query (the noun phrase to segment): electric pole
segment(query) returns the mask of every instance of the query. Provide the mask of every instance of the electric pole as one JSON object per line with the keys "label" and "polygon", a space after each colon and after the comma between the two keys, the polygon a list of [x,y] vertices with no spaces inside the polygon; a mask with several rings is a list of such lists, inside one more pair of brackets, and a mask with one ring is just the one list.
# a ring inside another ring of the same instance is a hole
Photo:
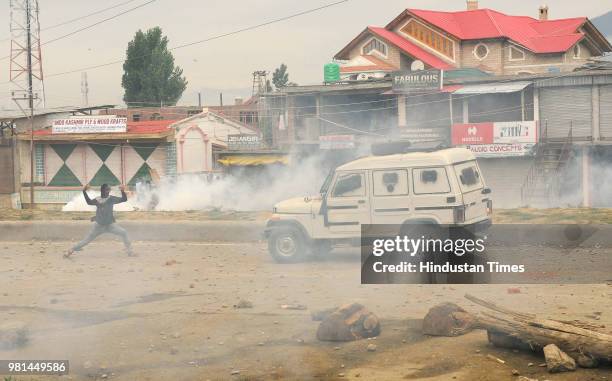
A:
{"label": "electric pole", "polygon": [[[42,65],[42,58],[40,44],[40,32],[38,0],[10,0],[10,26],[11,34],[10,79],[13,86],[12,97],[18,106],[29,119],[30,125],[30,209],[34,209],[34,171],[35,165],[34,142],[34,116],[35,100],[41,99],[44,108],[44,89]],[[38,89],[41,93],[41,98],[34,91],[34,81],[36,81]],[[21,101],[27,101],[28,108],[27,112],[21,105]],[[24,76],[27,84],[23,87]]]}

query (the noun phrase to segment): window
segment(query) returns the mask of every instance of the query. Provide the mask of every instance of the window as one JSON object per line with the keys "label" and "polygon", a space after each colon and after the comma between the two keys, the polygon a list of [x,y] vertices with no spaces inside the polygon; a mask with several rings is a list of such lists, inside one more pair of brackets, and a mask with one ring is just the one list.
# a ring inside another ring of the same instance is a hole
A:
{"label": "window", "polygon": [[413,169],[413,186],[415,194],[425,194],[446,193],[450,192],[450,186],[445,167],[434,167],[432,168],[421,168]]}
{"label": "window", "polygon": [[478,168],[474,161],[464,163],[455,165],[455,171],[460,183],[461,188],[463,192],[471,191],[482,188],[482,182],[481,177],[479,173]]}
{"label": "window", "polygon": [[373,51],[375,50],[379,53],[386,57],[387,53],[387,48],[386,44],[375,38],[373,38],[368,42],[364,45],[362,50],[364,54],[369,54]]}
{"label": "window", "polygon": [[154,113],[150,116],[150,120],[162,120],[163,118],[160,113]]}
{"label": "window", "polygon": [[525,55],[524,51],[523,51],[518,48],[513,46],[509,46],[509,60],[514,61],[523,60],[525,59]]}
{"label": "window", "polygon": [[365,196],[365,186],[364,175],[360,173],[350,173],[346,174],[342,174],[338,175],[332,194],[332,197],[344,197]]}
{"label": "window", "polygon": [[454,61],[454,45],[452,40],[420,23],[417,21],[412,19],[400,29],[400,32],[418,41]]}
{"label": "window", "polygon": [[141,117],[140,114],[133,114],[132,117],[132,121],[136,122],[140,121]]}
{"label": "window", "polygon": [[374,196],[391,196],[408,195],[408,178],[406,170],[399,169],[397,170],[387,170],[373,171]]}
{"label": "window", "polygon": [[474,48],[473,52],[474,56],[479,60],[483,60],[488,56],[489,52],[489,49],[486,44],[480,43]]}

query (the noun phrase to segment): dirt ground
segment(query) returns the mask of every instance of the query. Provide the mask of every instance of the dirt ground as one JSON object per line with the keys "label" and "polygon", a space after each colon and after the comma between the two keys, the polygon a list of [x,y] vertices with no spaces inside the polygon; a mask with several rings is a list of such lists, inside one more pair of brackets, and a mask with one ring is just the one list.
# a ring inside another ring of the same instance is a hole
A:
{"label": "dirt ground", "polygon": [[[70,375],[60,377],[18,377],[14,380],[187,380],[438,380],[481,381],[516,380],[512,370],[533,379],[558,381],[612,380],[612,368],[580,369],[571,373],[550,375],[539,365],[544,361],[541,356],[488,346],[486,332],[478,331],[456,338],[423,337],[420,330],[421,320],[431,306],[446,301],[455,302],[472,312],[480,309],[462,297],[467,292],[512,308],[566,320],[598,317],[601,324],[612,327],[612,287],[608,285],[519,285],[520,293],[508,293],[508,285],[361,285],[359,253],[353,250],[338,250],[322,260],[292,265],[280,265],[273,262],[264,243],[134,243],[138,258],[126,257],[119,242],[94,242],[70,260],[60,258],[70,242],[0,243],[0,322],[24,322],[29,328],[29,343],[18,349],[0,351],[0,359],[69,359]],[[364,304],[381,318],[382,334],[376,339],[342,343],[320,343],[315,336],[318,323],[311,320],[311,312],[354,301]],[[307,310],[285,310],[281,304],[306,304]],[[241,299],[252,303],[252,308],[235,308]],[[505,365],[491,360],[487,354],[505,360]],[[375,353],[365,350],[371,342],[377,345]]]}
{"label": "dirt ground", "polygon": [[[606,208],[591,209],[587,208],[558,208],[546,209],[518,208],[516,209],[494,209],[493,219],[495,223],[523,223],[546,224],[574,223],[583,224],[587,223],[598,224],[612,224],[612,209]],[[264,211],[236,211],[215,209],[206,211],[200,210],[171,212],[167,211],[143,211],[115,212],[118,220],[152,220],[156,221],[173,220],[198,221],[205,220],[264,220],[269,217],[270,212]],[[63,212],[59,210],[19,210],[0,208],[0,221],[56,220],[89,220],[94,212]]]}

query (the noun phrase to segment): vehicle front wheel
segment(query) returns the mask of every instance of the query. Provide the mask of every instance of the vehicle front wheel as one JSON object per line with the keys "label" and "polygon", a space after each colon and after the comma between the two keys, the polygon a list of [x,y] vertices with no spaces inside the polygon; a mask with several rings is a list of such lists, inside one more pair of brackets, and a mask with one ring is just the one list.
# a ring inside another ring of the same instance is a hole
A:
{"label": "vehicle front wheel", "polygon": [[304,235],[295,228],[287,227],[283,227],[271,230],[268,240],[268,244],[269,252],[276,262],[281,263],[295,263],[301,261],[305,258],[307,250]]}

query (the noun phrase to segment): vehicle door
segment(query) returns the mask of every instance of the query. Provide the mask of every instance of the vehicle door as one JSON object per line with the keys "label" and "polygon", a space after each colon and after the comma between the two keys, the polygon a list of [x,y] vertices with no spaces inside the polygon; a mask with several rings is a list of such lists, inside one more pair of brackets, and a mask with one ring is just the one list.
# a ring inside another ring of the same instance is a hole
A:
{"label": "vehicle door", "polygon": [[372,188],[373,188],[371,200],[372,204],[372,224],[401,224],[410,217],[411,209],[411,202],[409,192],[408,173],[408,169],[403,168],[397,169],[386,169],[372,170]]}
{"label": "vehicle door", "polygon": [[349,171],[337,172],[333,183],[327,196],[326,202],[327,216],[325,223],[331,232],[360,234],[361,228],[361,224],[368,224],[371,222],[368,184],[365,170],[363,171]]}

